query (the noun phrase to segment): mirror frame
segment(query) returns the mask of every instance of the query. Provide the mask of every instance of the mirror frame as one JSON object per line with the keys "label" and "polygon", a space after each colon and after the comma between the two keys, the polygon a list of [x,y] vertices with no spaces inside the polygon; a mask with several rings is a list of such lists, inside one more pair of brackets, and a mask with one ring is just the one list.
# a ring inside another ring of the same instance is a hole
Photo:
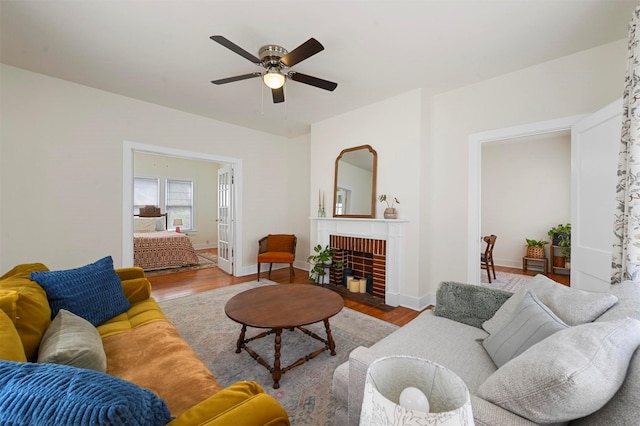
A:
{"label": "mirror frame", "polygon": [[[333,204],[333,217],[354,218],[375,218],[376,187],[377,177],[377,152],[369,145],[363,145],[355,147],[343,149],[335,161],[334,185]],[[367,149],[373,156],[372,175],[371,200],[371,209],[370,214],[336,214],[337,208],[336,202],[337,200],[338,182],[338,176],[339,162],[343,155],[350,152],[361,150]]]}

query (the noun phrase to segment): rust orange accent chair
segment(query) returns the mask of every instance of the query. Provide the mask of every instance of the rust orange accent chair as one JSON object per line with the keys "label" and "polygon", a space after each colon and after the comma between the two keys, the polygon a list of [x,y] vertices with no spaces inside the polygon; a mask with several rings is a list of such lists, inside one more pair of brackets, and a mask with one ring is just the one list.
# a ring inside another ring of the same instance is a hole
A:
{"label": "rust orange accent chair", "polygon": [[293,264],[295,259],[295,253],[297,241],[297,236],[290,234],[271,234],[259,240],[259,247],[257,261],[257,279],[259,282],[260,276],[260,269],[261,263],[269,263],[269,273],[268,278],[271,278],[272,263],[288,263],[290,266],[290,282],[293,282],[294,272]]}

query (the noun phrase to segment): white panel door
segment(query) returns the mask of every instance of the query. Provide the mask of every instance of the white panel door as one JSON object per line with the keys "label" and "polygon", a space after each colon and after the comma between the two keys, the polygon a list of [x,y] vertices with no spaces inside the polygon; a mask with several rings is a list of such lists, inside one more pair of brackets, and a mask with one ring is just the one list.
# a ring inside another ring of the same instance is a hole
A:
{"label": "white panel door", "polygon": [[571,216],[572,230],[571,253],[571,287],[589,291],[609,292],[610,283],[616,186],[617,180],[617,164],[621,133],[622,100],[618,100],[572,126],[572,163]]}
{"label": "white panel door", "polygon": [[233,168],[229,165],[221,167],[218,171],[218,267],[222,270],[229,274],[233,274],[233,243],[234,239],[232,199],[233,189]]}

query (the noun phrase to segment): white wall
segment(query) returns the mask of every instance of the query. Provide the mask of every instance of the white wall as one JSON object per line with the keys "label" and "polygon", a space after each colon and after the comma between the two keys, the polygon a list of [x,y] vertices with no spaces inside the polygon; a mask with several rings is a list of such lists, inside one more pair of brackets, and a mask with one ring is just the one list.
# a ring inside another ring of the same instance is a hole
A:
{"label": "white wall", "polygon": [[[212,248],[217,246],[218,235],[217,228],[217,174],[220,164],[207,161],[198,161],[170,156],[136,152],[134,156],[134,177],[151,177],[160,179],[160,199],[164,201],[165,179],[188,180],[193,181],[194,199],[194,217],[193,230],[184,232],[190,239],[195,249]],[[169,222],[169,227],[173,226]]]}
{"label": "white wall", "polygon": [[[481,234],[486,235],[494,234],[498,236],[494,251],[495,265],[522,268],[522,257],[526,251],[526,238],[549,241],[547,231],[556,224],[570,222],[571,154],[571,137],[568,131],[482,144],[482,194],[481,201],[482,211]],[[484,242],[481,248],[485,248]]]}
{"label": "white wall", "polygon": [[[369,143],[378,153],[378,194],[383,193],[400,198],[400,218],[409,220],[405,251],[404,280],[400,285],[404,305],[419,309],[435,301],[435,292],[439,283],[448,280],[467,282],[467,227],[468,137],[475,133],[592,112],[621,96],[626,62],[626,39],[612,43],[445,93],[433,95],[423,90],[415,90],[395,97],[312,125],[311,138],[311,173],[309,210],[314,217],[317,206],[313,195],[320,189],[329,193],[333,187],[333,162],[342,149]],[[536,208],[538,200],[530,200],[526,206],[531,209]],[[377,217],[381,217],[384,206],[378,205]],[[549,166],[543,165],[540,170],[547,174]],[[312,223],[311,236],[316,234]]]}
{"label": "white wall", "polygon": [[[433,254],[421,263],[420,279],[427,282],[431,292],[435,291],[439,282],[446,280],[466,281],[467,249],[467,166],[468,138],[470,134],[592,112],[619,98],[622,94],[627,55],[625,39],[615,42],[446,93],[434,96],[432,120],[431,161],[424,165],[429,171],[432,184],[428,188],[430,212],[422,218],[426,221],[422,240],[429,246],[428,251]],[[532,200],[530,208],[537,207]]]}
{"label": "white wall", "polygon": [[[421,184],[420,145],[422,128],[421,121],[421,112],[422,94],[421,90],[414,90],[389,99],[312,125],[311,136],[310,199],[308,207],[311,216],[316,216],[317,201],[313,195],[317,193],[319,189],[333,195],[334,162],[343,149],[367,144],[377,151],[377,194],[385,193],[389,197],[397,197],[401,203],[395,206],[398,210],[398,218],[408,220],[404,253],[405,262],[403,272],[404,282],[400,283],[401,305],[417,308],[423,303],[418,285],[418,240],[420,225],[419,221]],[[376,207],[376,218],[382,218],[386,204],[378,203]],[[315,238],[314,224],[311,224],[312,237]],[[331,216],[332,209],[327,209],[327,216]],[[333,199],[328,203],[332,207]]]}
{"label": "white wall", "polygon": [[[342,149],[369,143],[378,153],[378,192],[400,198],[399,218],[409,220],[405,251],[404,279],[400,286],[406,306],[419,306],[432,299],[439,282],[446,280],[466,281],[467,247],[467,144],[469,134],[591,112],[621,97],[626,63],[626,39],[615,42],[463,88],[434,96],[420,89],[312,125],[312,134],[288,140],[2,65],[0,69],[0,193],[3,199],[0,208],[0,271],[6,271],[17,263],[40,261],[53,268],[74,267],[107,254],[113,255],[117,266],[121,262],[122,140],[243,159],[244,176],[243,221],[244,227],[242,273],[249,273],[254,265],[258,237],[269,232],[293,232],[299,235],[297,265],[303,264],[315,237],[307,217],[316,215],[318,189],[332,195],[335,159]],[[382,217],[383,205],[377,204],[377,217]]]}
{"label": "white wall", "polygon": [[[243,211],[240,219],[243,223],[243,258],[238,260],[241,273],[254,271],[258,237],[271,232],[296,232],[304,242],[309,240],[306,202],[309,198],[308,168],[309,158],[309,136],[288,139],[208,119],[0,64],[0,141],[1,145],[0,176],[2,199],[0,207],[2,252],[0,258],[0,273],[20,263],[41,261],[53,269],[76,267],[111,254],[116,265],[122,265],[122,163],[123,141],[128,141],[242,159],[244,175]],[[304,245],[298,251],[298,259],[308,255],[308,247]]]}

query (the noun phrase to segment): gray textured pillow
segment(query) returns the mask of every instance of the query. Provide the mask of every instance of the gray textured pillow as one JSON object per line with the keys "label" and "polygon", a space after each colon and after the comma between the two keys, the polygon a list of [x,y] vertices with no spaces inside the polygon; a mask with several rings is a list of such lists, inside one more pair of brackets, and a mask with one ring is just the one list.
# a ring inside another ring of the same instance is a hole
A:
{"label": "gray textured pillow", "polygon": [[538,299],[563,321],[570,326],[591,322],[600,316],[619,300],[613,294],[589,292],[568,287],[551,280],[540,273],[530,280],[507,301],[501,307],[492,318],[481,325],[488,333],[492,334],[503,328],[511,319],[516,308],[528,290],[532,290]]}
{"label": "gray textured pillow", "polygon": [[436,293],[436,305],[434,311],[434,315],[443,317],[482,329],[482,323],[491,318],[507,299],[511,297],[513,293],[481,286],[452,282],[442,282]]}
{"label": "gray textured pillow", "polygon": [[548,423],[569,421],[588,415],[603,407],[623,383],[631,357],[640,344],[640,320],[628,318],[619,320],[584,324],[562,330],[535,345],[494,372],[478,389],[478,396],[537,423]]}
{"label": "gray textured pillow", "polygon": [[106,372],[107,361],[101,338],[96,328],[88,321],[62,308],[58,313],[45,333],[40,345],[38,359],[38,363],[53,363]]}
{"label": "gray textured pillow", "polygon": [[559,331],[568,327],[529,290],[516,309],[513,318],[504,328],[484,339],[483,345],[498,368],[525,351],[530,347]]}

